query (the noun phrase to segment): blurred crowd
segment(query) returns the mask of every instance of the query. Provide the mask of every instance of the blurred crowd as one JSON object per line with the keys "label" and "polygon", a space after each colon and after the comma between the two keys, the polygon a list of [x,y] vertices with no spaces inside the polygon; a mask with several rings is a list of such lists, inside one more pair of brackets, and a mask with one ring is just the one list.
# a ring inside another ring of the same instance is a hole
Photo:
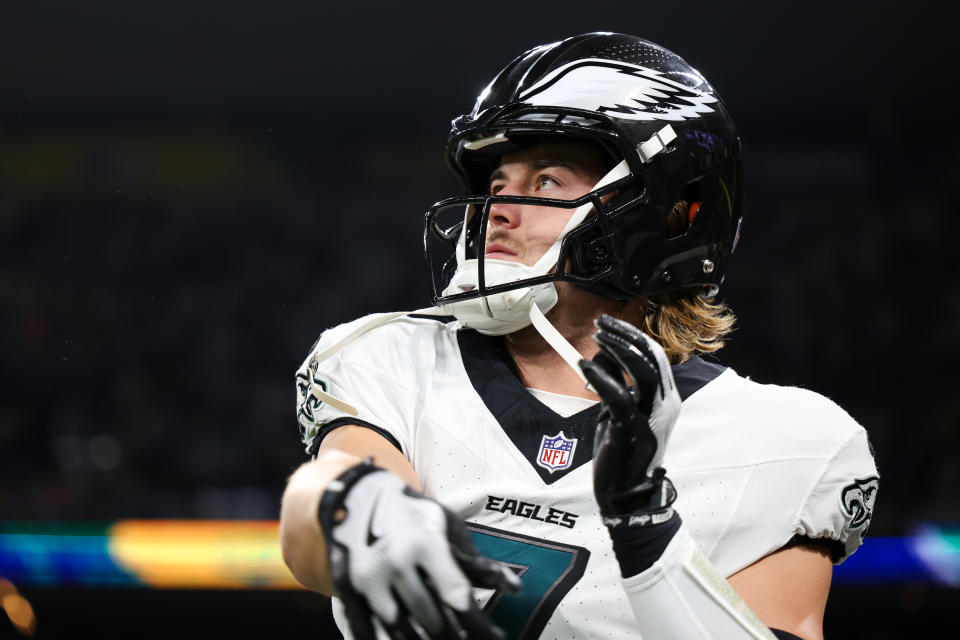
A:
{"label": "blurred crowd", "polygon": [[[424,136],[401,131],[388,138],[320,137],[304,126],[275,127],[250,121],[232,126],[73,124],[68,132],[44,123],[7,130],[0,141],[0,421],[0,519],[229,518],[274,519],[285,477],[305,458],[295,422],[293,373],[322,329],[366,313],[423,307],[430,296],[421,250],[421,214],[434,201],[457,192],[442,163],[443,131]],[[906,533],[919,522],[960,519],[960,435],[954,359],[960,354],[958,285],[952,275],[955,214],[960,203],[960,153],[933,149],[918,154],[895,136],[796,139],[759,126],[746,143],[747,195],[742,240],[721,293],[739,315],[739,327],[718,360],[757,380],[812,387],[837,401],[869,429],[883,477],[873,529],[879,533]],[[913,154],[908,166],[887,159]]]}

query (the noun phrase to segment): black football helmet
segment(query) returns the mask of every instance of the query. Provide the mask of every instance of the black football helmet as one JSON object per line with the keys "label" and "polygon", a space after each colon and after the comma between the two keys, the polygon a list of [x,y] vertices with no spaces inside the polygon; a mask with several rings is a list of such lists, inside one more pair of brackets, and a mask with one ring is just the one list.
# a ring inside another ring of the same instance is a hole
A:
{"label": "black football helmet", "polygon": [[[616,33],[588,33],[531,49],[508,64],[480,94],[472,111],[453,120],[446,148],[446,160],[466,186],[466,195],[437,202],[426,214],[424,244],[433,275],[434,304],[440,305],[549,281],[564,280],[619,301],[680,289],[700,288],[707,297],[716,294],[739,235],[743,182],[739,140],[723,102],[705,78],[679,56],[645,39]],[[484,285],[482,261],[489,207],[496,202],[524,203],[573,209],[591,201],[595,210],[563,239],[557,264],[570,266],[543,276],[490,287]],[[572,201],[489,195],[489,176],[503,154],[545,141],[581,141],[600,146],[612,166],[626,162],[627,175]],[[460,243],[460,259],[481,256],[480,283],[475,290],[442,295],[458,265],[456,246]],[[668,225],[668,217],[679,201],[687,202],[681,229]],[[457,224],[445,224],[443,212],[468,205]],[[449,251],[439,258],[437,246]]]}

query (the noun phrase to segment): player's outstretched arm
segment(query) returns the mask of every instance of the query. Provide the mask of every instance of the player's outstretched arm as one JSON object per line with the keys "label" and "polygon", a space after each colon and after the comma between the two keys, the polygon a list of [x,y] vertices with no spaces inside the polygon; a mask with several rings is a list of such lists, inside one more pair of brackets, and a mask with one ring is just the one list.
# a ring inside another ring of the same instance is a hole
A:
{"label": "player's outstretched arm", "polygon": [[[595,439],[594,460],[594,490],[601,513],[609,531],[622,574],[624,587],[643,637],[652,640],[676,638],[770,639],[776,637],[702,554],[672,506],[677,494],[661,463],[673,427],[680,412],[680,400],[666,355],[657,343],[630,324],[603,315],[597,322],[596,340],[601,349],[593,361],[581,361],[581,368],[603,402]],[[788,582],[805,579],[800,575],[782,575],[783,561],[794,560],[805,566],[789,549],[757,562],[752,573],[739,576],[742,585],[776,589],[775,578]],[[776,634],[788,639],[802,629],[807,639],[822,637],[822,630],[810,627],[810,617],[777,610],[776,595],[763,600],[764,611],[777,621],[806,620],[805,626],[791,625]],[[818,601],[816,582],[804,604]],[[780,599],[779,607],[796,607],[795,603]]]}
{"label": "player's outstretched arm", "polygon": [[296,579],[307,588],[329,596],[334,594],[328,567],[326,546],[317,516],[321,496],[330,482],[349,468],[360,464],[365,458],[372,457],[375,464],[393,473],[414,489],[420,489],[419,481],[411,464],[388,440],[370,429],[360,426],[344,426],[334,430],[324,439],[315,459],[300,466],[289,479],[283,495],[280,518],[280,538],[284,561]]}
{"label": "player's outstretched arm", "polygon": [[[417,482],[412,468],[401,455],[399,460],[373,439],[374,449],[393,469],[378,466],[376,455],[362,460],[354,454],[375,452],[357,443],[376,437],[392,448],[380,435],[348,432],[329,444],[326,439],[317,460],[296,471],[285,492],[281,516],[281,537],[285,559],[296,577],[309,587],[335,593],[342,601],[353,636],[358,640],[374,640],[378,625],[392,638],[499,638],[503,635],[477,607],[471,586],[512,591],[521,584],[510,568],[478,555],[460,517],[408,486]],[[312,524],[303,513],[314,514]],[[351,452],[334,447],[339,444]]]}

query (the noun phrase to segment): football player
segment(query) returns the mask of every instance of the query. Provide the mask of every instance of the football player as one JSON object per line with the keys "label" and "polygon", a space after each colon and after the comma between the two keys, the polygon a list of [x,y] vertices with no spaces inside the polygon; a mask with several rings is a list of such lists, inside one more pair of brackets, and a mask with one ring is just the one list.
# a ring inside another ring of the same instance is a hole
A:
{"label": "football player", "polygon": [[437,202],[426,215],[425,246],[434,272],[434,306],[431,310],[371,316],[325,331],[297,374],[299,425],[311,460],[291,475],[283,499],[280,528],[284,558],[296,578],[309,588],[333,596],[334,616],[345,637],[442,638],[820,638],[833,565],[856,551],[870,522],[878,478],[865,431],[840,407],[811,391],[756,383],[701,355],[719,350],[733,325],[733,314],[715,297],[739,235],[743,181],[738,138],[723,102],[702,75],[675,54],[640,37],[593,32],[531,49],[507,65],[480,95],[471,113],[454,120],[447,148],[448,162],[465,183],[466,195]]}

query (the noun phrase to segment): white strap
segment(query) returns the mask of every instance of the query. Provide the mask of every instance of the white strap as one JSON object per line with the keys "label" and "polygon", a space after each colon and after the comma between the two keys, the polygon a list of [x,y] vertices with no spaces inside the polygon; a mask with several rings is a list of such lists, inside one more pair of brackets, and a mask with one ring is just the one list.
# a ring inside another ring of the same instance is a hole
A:
{"label": "white strap", "polygon": [[365,323],[363,323],[345,336],[322,351],[316,354],[315,358],[317,362],[323,362],[362,335],[399,317],[415,314],[424,315],[439,316],[450,315],[441,310],[433,307],[412,311],[394,312],[390,313],[378,314]]}
{"label": "white strap", "polygon": [[576,373],[584,382],[588,382],[579,366],[579,362],[583,357],[545,317],[538,305],[532,304],[530,310],[530,319],[534,327],[547,342]]}
{"label": "white strap", "polygon": [[[547,342],[564,360],[585,384],[589,383],[578,365],[582,356],[545,317],[538,305],[534,303],[530,308],[530,319],[533,326]],[[316,362],[321,362],[334,355],[350,343],[364,334],[399,317],[414,314],[437,316],[448,315],[443,310],[435,308],[427,308],[409,312],[397,312],[380,314],[363,323],[345,336],[315,355]],[[357,409],[348,403],[328,393],[317,385],[312,390],[318,399],[351,415],[358,415]]]}
{"label": "white strap", "polygon": [[[345,336],[314,356],[315,362],[321,362],[331,357],[350,343],[366,333],[399,317],[415,314],[437,316],[448,315],[438,308],[427,308],[409,312],[396,312],[380,314],[373,317],[367,322],[363,323]],[[311,393],[321,401],[352,416],[356,416],[360,413],[354,406],[328,393],[318,385],[312,384]]]}
{"label": "white strap", "polygon": [[318,384],[311,384],[311,394],[322,402],[331,406],[352,416],[359,416],[359,411],[352,405],[326,392]]}
{"label": "white strap", "polygon": [[[593,211],[594,207],[592,201],[575,209],[565,226],[552,245],[538,261],[530,267],[536,275],[546,274],[553,270],[558,260],[560,248],[564,239],[569,232],[583,222],[589,213]],[[630,174],[630,170],[626,160],[622,160],[605,175],[591,188],[591,192],[603,187]]]}
{"label": "white strap", "polygon": [[668,124],[660,130],[656,132],[646,141],[640,144],[637,148],[639,156],[644,163],[649,163],[658,154],[665,149],[666,145],[675,140],[677,136],[671,125]]}

